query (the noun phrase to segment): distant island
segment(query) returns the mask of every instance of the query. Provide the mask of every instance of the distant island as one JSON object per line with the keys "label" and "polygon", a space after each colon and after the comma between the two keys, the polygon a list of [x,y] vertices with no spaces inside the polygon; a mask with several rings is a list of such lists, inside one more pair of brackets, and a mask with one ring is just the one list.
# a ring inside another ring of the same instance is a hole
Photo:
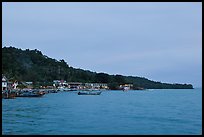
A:
{"label": "distant island", "polygon": [[37,87],[41,85],[52,85],[54,80],[60,79],[61,80],[65,80],[69,82],[93,83],[107,83],[110,90],[115,90],[120,89],[120,85],[128,84],[132,84],[132,89],[189,89],[193,89],[192,84],[182,84],[174,83],[176,84],[165,83],[153,81],[143,77],[130,76],[116,75],[110,75],[106,73],[102,73],[92,72],[88,70],[78,69],[72,67],[67,64],[63,59],[59,60],[53,59],[47,56],[42,54],[42,52],[36,49],[34,50],[30,50],[28,49],[24,50],[13,47],[2,47],[2,74],[12,81],[32,81],[35,86]]}

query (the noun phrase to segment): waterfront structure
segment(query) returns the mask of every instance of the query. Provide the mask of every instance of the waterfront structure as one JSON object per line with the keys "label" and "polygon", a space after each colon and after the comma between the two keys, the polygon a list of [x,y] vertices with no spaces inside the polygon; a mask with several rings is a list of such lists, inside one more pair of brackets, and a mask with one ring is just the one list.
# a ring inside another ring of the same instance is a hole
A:
{"label": "waterfront structure", "polygon": [[56,87],[64,87],[62,88],[67,87],[68,87],[68,83],[64,80],[53,80],[53,86]]}
{"label": "waterfront structure", "polygon": [[53,86],[55,87],[59,87],[64,88],[66,87],[70,89],[108,89],[108,85],[105,83],[89,83],[73,82],[67,82],[66,84],[66,81],[55,80],[53,82]]}
{"label": "waterfront structure", "polygon": [[82,89],[82,83],[80,82],[68,82],[68,88],[73,89]]}
{"label": "waterfront structure", "polygon": [[124,85],[120,85],[120,89],[125,90],[129,90],[133,88],[133,84],[122,84]]}
{"label": "waterfront structure", "polygon": [[105,83],[89,83],[73,82],[67,82],[66,84],[66,81],[54,80],[53,82],[53,86],[56,87],[60,88],[64,88],[66,87],[70,89],[108,89],[108,85]]}
{"label": "waterfront structure", "polygon": [[12,89],[17,89],[18,83],[18,81],[16,81],[14,82],[12,87],[14,88]]}
{"label": "waterfront structure", "polygon": [[7,90],[8,86],[8,81],[6,77],[2,74],[2,91],[5,90]]}
{"label": "waterfront structure", "polygon": [[33,88],[33,82],[30,82],[28,81],[23,84],[28,88],[31,89]]}
{"label": "waterfront structure", "polygon": [[106,83],[85,83],[85,87],[91,89],[108,89],[108,87]]}

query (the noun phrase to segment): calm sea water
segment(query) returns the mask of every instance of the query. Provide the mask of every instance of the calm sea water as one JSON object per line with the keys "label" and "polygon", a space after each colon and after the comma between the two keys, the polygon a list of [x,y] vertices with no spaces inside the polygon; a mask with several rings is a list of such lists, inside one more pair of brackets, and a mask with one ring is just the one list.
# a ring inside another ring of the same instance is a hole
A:
{"label": "calm sea water", "polygon": [[100,94],[102,95],[77,95],[77,92],[69,92],[53,93],[47,94],[40,98],[28,98],[4,99],[2,101],[2,134],[24,134],[28,135],[35,134],[37,135],[42,134],[50,135],[75,134],[82,135],[91,134],[118,135],[129,134],[146,135],[163,134],[167,135],[184,134],[202,134],[202,88],[198,89],[159,89],[144,91],[130,91],[126,92],[120,91],[105,91]]}

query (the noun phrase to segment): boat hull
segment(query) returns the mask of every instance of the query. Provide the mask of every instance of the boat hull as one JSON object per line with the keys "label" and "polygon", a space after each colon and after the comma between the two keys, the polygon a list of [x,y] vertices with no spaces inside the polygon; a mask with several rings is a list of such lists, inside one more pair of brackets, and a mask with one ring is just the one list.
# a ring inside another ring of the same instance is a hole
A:
{"label": "boat hull", "polygon": [[17,97],[40,97],[44,95],[45,94],[21,94],[17,95]]}
{"label": "boat hull", "polygon": [[78,92],[78,95],[100,95],[101,94],[101,90],[100,92]]}

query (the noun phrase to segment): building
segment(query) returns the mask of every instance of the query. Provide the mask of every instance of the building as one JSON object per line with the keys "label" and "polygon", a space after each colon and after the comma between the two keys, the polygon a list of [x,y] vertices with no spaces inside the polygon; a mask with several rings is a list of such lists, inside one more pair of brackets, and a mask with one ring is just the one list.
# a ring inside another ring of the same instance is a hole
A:
{"label": "building", "polygon": [[129,90],[133,88],[133,84],[122,84],[124,85],[120,85],[120,89],[125,90]]}
{"label": "building", "polygon": [[12,89],[17,89],[18,83],[18,81],[16,81],[14,82],[12,87],[14,88]]}
{"label": "building", "polygon": [[85,83],[85,87],[89,89],[108,89],[108,87],[106,83]]}
{"label": "building", "polygon": [[33,88],[33,82],[28,81],[26,82],[21,82],[26,88],[31,89]]}
{"label": "building", "polygon": [[56,87],[68,87],[68,83],[64,80],[53,80],[53,86]]}
{"label": "building", "polygon": [[7,78],[3,75],[2,76],[2,91],[5,90],[9,89],[8,88],[8,82]]}
{"label": "building", "polygon": [[78,82],[68,82],[68,88],[73,89],[81,89],[82,87],[82,83]]}

